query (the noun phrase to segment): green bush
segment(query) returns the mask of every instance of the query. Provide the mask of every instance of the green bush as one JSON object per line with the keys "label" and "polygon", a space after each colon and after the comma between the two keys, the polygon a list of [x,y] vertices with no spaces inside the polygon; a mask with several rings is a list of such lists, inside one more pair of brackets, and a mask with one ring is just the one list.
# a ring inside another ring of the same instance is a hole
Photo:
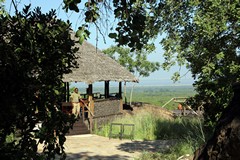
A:
{"label": "green bush", "polygon": [[172,147],[165,150],[166,151],[158,152],[143,152],[137,160],[164,160],[170,160],[177,159],[182,156],[185,155],[192,155],[193,151],[191,146],[185,141],[180,141]]}

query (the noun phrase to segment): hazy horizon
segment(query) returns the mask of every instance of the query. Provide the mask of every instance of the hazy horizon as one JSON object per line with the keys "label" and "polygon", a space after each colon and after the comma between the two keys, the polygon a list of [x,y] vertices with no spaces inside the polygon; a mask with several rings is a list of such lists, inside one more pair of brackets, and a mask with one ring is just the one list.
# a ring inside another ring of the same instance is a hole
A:
{"label": "hazy horizon", "polygon": [[[146,88],[144,89],[149,89],[153,88],[158,89],[167,88],[171,88],[188,87],[193,88],[193,81],[188,79],[182,80],[179,82],[173,83],[172,80],[165,80],[153,79],[149,80],[145,79],[146,80],[142,80],[138,83],[127,82],[126,85],[127,90],[130,90],[134,85],[134,90]],[[83,82],[79,82],[75,83],[76,82],[72,82],[71,84],[70,82],[70,88],[77,87],[81,93],[85,93],[88,86],[87,84]],[[97,82],[93,83],[93,92],[103,92],[104,88],[104,82]],[[110,81],[110,92],[117,92],[118,90],[118,84],[120,83],[116,82]],[[122,85],[122,89],[124,89],[124,82]]]}

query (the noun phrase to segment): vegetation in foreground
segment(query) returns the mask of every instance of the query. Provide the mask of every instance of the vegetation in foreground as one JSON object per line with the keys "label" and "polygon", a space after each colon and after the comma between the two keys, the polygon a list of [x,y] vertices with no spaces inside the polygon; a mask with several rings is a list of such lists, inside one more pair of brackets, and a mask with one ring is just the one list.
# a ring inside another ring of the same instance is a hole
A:
{"label": "vegetation in foreground", "polygon": [[[119,1],[113,1],[113,9],[115,17],[119,22],[116,28],[116,32],[109,34],[110,37],[115,39],[119,45],[127,45],[133,49],[140,49],[153,38],[157,38],[157,35],[164,33],[165,37],[161,42],[165,51],[164,57],[166,61],[162,67],[167,69],[177,61],[182,67],[185,63],[196,79],[195,85],[197,89],[198,96],[194,98],[206,102],[205,106],[206,112],[209,116],[209,121],[212,123],[216,122],[232,96],[231,88],[231,84],[239,80],[239,31],[239,1],[230,1],[224,0],[220,1],[200,1],[194,0],[190,1],[180,1],[171,0],[169,1],[131,1],[128,3],[119,3]],[[29,75],[38,75],[26,69],[33,68],[37,70],[36,67],[30,67],[29,62],[35,61],[20,61],[19,57],[15,57],[14,54],[4,54],[3,59],[10,61],[1,63],[9,69],[0,77],[5,77],[9,75],[14,75],[12,79],[1,84],[7,84],[6,91],[10,91],[8,95],[3,89],[3,98],[7,97],[11,97],[12,93],[18,98],[21,93],[21,86],[23,91],[29,86],[24,83]],[[88,3],[88,7],[91,8],[91,12],[87,10],[84,18],[86,23],[95,23],[99,19],[104,17],[101,6],[102,1],[96,2],[92,3]],[[9,105],[10,100],[2,105],[9,107],[5,111],[11,111],[9,115],[4,112],[3,118],[4,126],[10,126],[14,124],[10,118],[15,119],[15,105]],[[66,0],[63,7],[67,10],[73,10],[77,12],[81,10],[79,3],[85,3],[80,1],[74,2],[70,0]],[[2,42],[6,40],[11,33],[18,32],[21,26],[13,19],[13,32],[7,31],[3,29]],[[87,37],[89,33],[87,25],[83,24],[79,29],[78,34],[82,40]],[[23,46],[32,46],[36,42],[44,42],[49,45],[45,40],[35,41],[39,38],[30,39],[31,36],[26,36],[29,42],[20,44]],[[12,49],[18,53],[22,51],[17,47],[13,45],[9,47],[3,43],[2,47],[9,50],[0,53],[13,53],[8,51]],[[44,84],[45,77],[51,77],[51,71],[44,75],[40,84]],[[30,122],[22,124],[28,132],[28,123],[32,123],[31,116],[29,116]],[[40,28],[40,30],[45,29],[41,24],[37,23],[34,29]],[[51,69],[43,63],[43,66],[49,70],[54,70],[61,67],[55,67]],[[24,122],[25,118],[24,114],[19,116],[21,121],[15,122]],[[13,127],[11,127],[6,134],[1,135],[4,137],[13,131]],[[15,60],[22,64],[26,64],[27,67],[21,68]],[[42,56],[38,61],[45,62],[46,57]],[[27,49],[31,52],[39,47],[32,47],[35,49]],[[26,94],[22,99],[26,100],[29,98]],[[22,19],[25,24],[24,19],[17,17],[19,23]],[[19,111],[30,112],[24,108]],[[181,77],[177,72],[174,77]],[[47,46],[48,51],[42,53],[50,53],[49,48]],[[31,145],[33,141],[25,141]],[[20,97],[16,104],[21,103]],[[17,84],[10,80],[21,82]],[[48,129],[53,127],[49,123]],[[50,89],[54,83],[50,83]],[[29,103],[23,103],[23,107]],[[25,36],[20,33],[21,38]],[[42,98],[47,97],[48,93]],[[32,152],[31,147],[28,151]],[[53,24],[48,22],[44,24]],[[17,40],[18,43],[23,40]],[[45,49],[44,45],[40,47]],[[32,57],[32,53],[31,56],[23,56],[26,57]],[[41,72],[45,73],[43,68]],[[5,16],[0,19],[4,20]],[[26,33],[30,33],[28,29]],[[41,33],[37,30],[36,33]],[[25,137],[23,135],[23,142]],[[14,9],[18,12],[17,8]],[[56,82],[54,78],[52,80]]]}
{"label": "vegetation in foreground", "polygon": [[[64,88],[62,81],[62,75],[70,72],[72,67],[76,67],[74,42],[71,38],[69,32],[71,28],[69,24],[55,17],[57,12],[53,11],[43,14],[39,8],[35,8],[32,12],[29,5],[24,7],[22,12],[16,10],[15,16],[0,14],[0,78],[0,99],[1,103],[0,122],[0,159],[54,159],[55,155],[59,155],[63,160],[66,156],[64,149],[65,136],[75,121],[73,117],[67,115],[60,111],[60,106],[55,102],[61,102],[64,98],[62,95]],[[38,154],[38,144],[44,144],[43,154]],[[38,131],[34,127],[41,121],[42,126]],[[18,140],[14,139],[17,132]],[[0,0],[0,10],[2,0]]]}
{"label": "vegetation in foreground", "polygon": [[[128,114],[124,116],[113,121],[112,123],[133,124],[135,125],[134,135],[134,139],[143,140],[170,140],[174,142],[174,147],[166,148],[158,152],[153,153],[151,152],[145,152],[141,155],[140,159],[162,159],[160,158],[169,159],[175,159],[183,155],[188,154],[193,155],[193,153],[199,146],[205,142],[205,135],[202,126],[202,119],[198,118],[188,118],[184,117],[180,118],[174,118],[162,113],[161,111],[158,112],[150,107],[139,111],[133,115]],[[110,123],[103,125],[100,130],[96,130],[96,134],[103,136],[109,136],[110,128]],[[119,132],[119,127],[112,128],[112,133],[117,135]],[[124,134],[130,135],[131,129],[130,127],[125,129]]]}
{"label": "vegetation in foreground", "polygon": [[170,148],[166,148],[166,149],[160,152],[143,152],[139,158],[136,159],[139,160],[172,160],[177,159],[182,156],[183,157],[194,157],[192,156],[193,152],[193,149],[191,145],[190,146],[188,141],[180,140],[179,142]]}
{"label": "vegetation in foreground", "polygon": [[[164,62],[160,64],[162,68],[168,71],[172,66],[179,65],[180,67],[173,75],[172,79],[177,80],[185,74],[180,72],[182,66],[186,66],[195,80],[194,84],[197,94],[194,98],[195,102],[204,102],[206,120],[211,124],[215,125],[223,110],[229,103],[232,96],[232,84],[240,81],[240,65],[239,60],[240,56],[239,51],[240,45],[239,33],[240,35],[239,24],[240,19],[239,4],[239,0],[227,0],[215,1],[209,0],[205,1],[193,0],[185,0],[181,1],[171,0],[152,1],[140,0],[134,1],[112,1],[112,13],[118,22],[109,35],[109,37],[114,39],[118,46],[128,46],[131,51],[146,49],[155,49],[159,42],[164,51],[163,56]],[[105,13],[101,10],[109,11],[109,6],[102,5],[102,1],[87,4],[93,8],[90,15],[86,10],[85,22],[89,24],[105,18]],[[77,7],[84,2],[80,1],[72,3],[71,0],[65,0],[64,5],[65,9],[77,12],[82,9]],[[84,23],[79,29],[79,37],[89,35],[88,29]],[[158,35],[162,35],[161,39]]]}

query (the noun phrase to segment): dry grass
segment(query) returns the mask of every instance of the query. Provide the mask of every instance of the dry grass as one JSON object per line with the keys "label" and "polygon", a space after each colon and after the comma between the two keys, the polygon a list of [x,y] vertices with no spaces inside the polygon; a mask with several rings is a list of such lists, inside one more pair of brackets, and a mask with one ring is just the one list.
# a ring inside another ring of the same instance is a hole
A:
{"label": "dry grass", "polygon": [[133,111],[125,110],[122,112],[126,115],[135,115],[140,114],[145,112],[148,113],[152,113],[154,115],[161,117],[163,119],[169,120],[173,120],[174,119],[173,117],[173,113],[170,111],[164,108],[154,105],[146,103],[143,103],[142,106],[136,107],[138,106],[133,106]]}

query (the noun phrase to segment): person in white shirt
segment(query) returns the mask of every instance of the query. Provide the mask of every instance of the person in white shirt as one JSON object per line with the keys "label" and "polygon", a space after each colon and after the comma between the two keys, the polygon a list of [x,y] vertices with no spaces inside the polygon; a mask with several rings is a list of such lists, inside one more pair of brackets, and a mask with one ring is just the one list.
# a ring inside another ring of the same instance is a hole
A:
{"label": "person in white shirt", "polygon": [[78,91],[78,88],[75,88],[73,93],[72,93],[70,97],[70,101],[71,101],[73,106],[72,110],[72,114],[74,114],[77,119],[79,115],[80,118],[80,101],[82,101],[80,94]]}

